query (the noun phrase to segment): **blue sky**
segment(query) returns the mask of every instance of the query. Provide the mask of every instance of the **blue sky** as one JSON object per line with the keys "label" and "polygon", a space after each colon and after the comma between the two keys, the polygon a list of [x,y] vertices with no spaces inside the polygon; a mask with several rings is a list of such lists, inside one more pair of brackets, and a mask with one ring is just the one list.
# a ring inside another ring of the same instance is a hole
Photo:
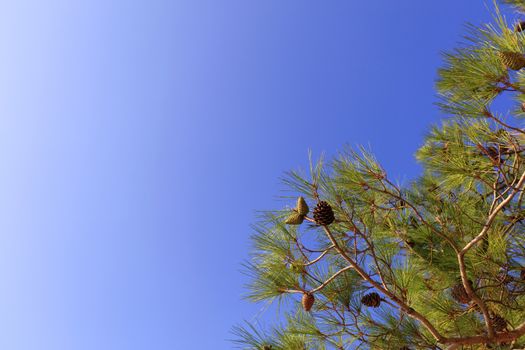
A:
{"label": "blue sky", "polygon": [[346,145],[368,144],[393,177],[403,180],[417,175],[418,167],[412,157],[428,127],[442,117],[435,107],[434,83],[441,51],[452,48],[460,39],[464,22],[480,23],[490,16],[480,0],[308,1],[259,0],[41,1],[20,0],[0,3],[0,162],[0,348],[12,350],[44,350],[232,349],[230,327],[257,315],[261,307],[242,300],[246,279],[239,264],[248,257],[250,228],[256,210],[282,207],[280,177],[287,170],[307,166],[307,150],[332,154]]}

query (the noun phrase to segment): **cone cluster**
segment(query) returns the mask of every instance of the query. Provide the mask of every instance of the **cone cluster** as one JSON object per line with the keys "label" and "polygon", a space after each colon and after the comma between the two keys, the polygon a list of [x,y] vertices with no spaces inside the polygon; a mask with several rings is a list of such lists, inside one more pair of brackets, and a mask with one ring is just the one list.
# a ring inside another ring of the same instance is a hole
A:
{"label": "cone cluster", "polygon": [[506,51],[501,51],[503,52],[499,52],[499,57],[502,63],[508,68],[514,70],[519,70],[525,67],[525,59],[524,55],[518,52]]}
{"label": "cone cluster", "polygon": [[304,220],[304,218],[309,211],[309,208],[306,202],[303,197],[299,197],[297,200],[296,208],[294,208],[294,212],[285,220],[285,223],[291,225],[300,225]]}
{"label": "cone cluster", "polygon": [[315,223],[322,226],[326,226],[329,225],[334,222],[335,219],[333,211],[331,206],[325,201],[320,201],[316,206],[314,209],[313,214],[314,219]]}
{"label": "cone cluster", "polygon": [[381,300],[381,298],[378,293],[373,292],[363,296],[361,300],[361,303],[365,305],[365,306],[372,307],[376,308],[380,306]]}
{"label": "cone cluster", "polygon": [[315,301],[315,296],[314,298],[313,294],[308,293],[304,293],[302,297],[302,301],[301,302],[304,310],[308,312],[309,311],[310,311]]}

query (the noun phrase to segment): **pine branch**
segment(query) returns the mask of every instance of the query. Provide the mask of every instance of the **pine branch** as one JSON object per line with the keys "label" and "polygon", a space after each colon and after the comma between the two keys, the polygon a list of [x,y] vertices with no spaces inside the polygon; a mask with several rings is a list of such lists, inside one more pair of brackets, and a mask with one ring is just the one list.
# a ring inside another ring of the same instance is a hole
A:
{"label": "pine branch", "polygon": [[325,281],[319,286],[309,291],[309,293],[314,293],[319,291],[326,287],[326,286],[336,278],[342,273],[353,268],[352,266],[348,266],[346,267],[341,269],[335,273]]}
{"label": "pine branch", "polygon": [[[525,194],[525,131],[517,121],[525,115],[525,69],[520,68],[525,58],[525,31],[514,32],[496,8],[495,23],[471,28],[466,44],[446,56],[437,86],[442,99],[440,107],[453,116],[450,120],[432,129],[416,156],[425,170],[419,179],[405,185],[395,185],[387,176],[387,172],[369,151],[348,149],[332,162],[313,162],[310,152],[310,174],[308,179],[299,172],[289,172],[284,183],[311,204],[323,201],[330,207],[329,224],[320,224],[306,214],[301,214],[298,220],[287,220],[290,210],[272,212],[264,223],[255,227],[255,250],[247,267],[252,278],[250,298],[255,301],[284,299],[287,294],[315,295],[312,313],[306,312],[313,305],[295,302],[296,311],[287,311],[286,325],[261,334],[254,329],[239,332],[241,343],[251,349],[277,350],[315,348],[324,349],[369,348],[375,350],[396,347],[403,349],[456,349],[464,347],[475,349],[504,342],[518,345],[525,332],[525,240],[522,233],[525,228],[523,201]],[[515,103],[515,115],[506,117],[491,110],[491,103],[500,96]],[[362,297],[379,291],[381,301],[363,302]],[[525,6],[522,0],[508,0],[512,5]]]}
{"label": "pine branch", "polygon": [[422,323],[436,339],[441,342],[445,340],[446,338],[442,336],[439,332],[424,316],[420,314],[412,308],[407,305],[393,294],[375,281],[362,269],[358,265],[354,260],[345,253],[337,243],[329,228],[327,226],[323,226],[323,229],[335,248],[338,252],[354,269],[361,277],[373,286],[379,291],[386,295],[393,301],[400,306],[403,311],[408,315],[416,319]]}

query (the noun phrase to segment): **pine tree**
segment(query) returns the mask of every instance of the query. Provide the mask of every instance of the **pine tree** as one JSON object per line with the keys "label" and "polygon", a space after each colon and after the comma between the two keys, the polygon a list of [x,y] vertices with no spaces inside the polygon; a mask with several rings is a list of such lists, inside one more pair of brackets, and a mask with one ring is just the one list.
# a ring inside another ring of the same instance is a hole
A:
{"label": "pine tree", "polygon": [[[514,22],[507,21],[495,6],[494,23],[476,27],[471,25],[465,43],[445,56],[437,84],[441,109],[446,117],[443,123],[431,129],[416,156],[423,167],[423,173],[412,182],[401,186],[396,184],[369,151],[347,149],[329,161],[310,159],[309,175],[294,171],[287,174],[284,184],[295,193],[289,204],[297,207],[268,213],[254,226],[252,259],[245,265],[252,278],[249,295],[253,301],[279,300],[288,303],[286,319],[282,325],[269,330],[250,325],[235,328],[237,343],[243,349],[301,350],[314,349],[517,349],[525,347],[525,150],[525,131],[521,126],[525,111],[525,32],[515,26],[525,20],[516,10]],[[525,12],[525,0],[503,0],[502,2]],[[495,98],[511,112],[499,113],[494,110]],[[310,215],[307,208],[315,208]]]}

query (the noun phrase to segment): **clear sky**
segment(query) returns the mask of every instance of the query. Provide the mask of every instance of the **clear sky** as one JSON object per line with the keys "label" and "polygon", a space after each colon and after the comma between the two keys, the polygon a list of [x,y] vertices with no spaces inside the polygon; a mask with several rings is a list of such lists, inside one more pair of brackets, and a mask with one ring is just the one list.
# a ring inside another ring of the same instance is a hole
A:
{"label": "clear sky", "polygon": [[416,176],[418,169],[413,156],[427,128],[441,117],[435,106],[434,84],[441,51],[452,48],[460,39],[464,22],[480,23],[490,17],[482,0],[317,1],[279,0],[38,0],[0,1],[0,350],[103,350],[232,349],[230,327],[257,314],[261,306],[242,301],[246,277],[239,272],[241,262],[248,257],[250,228],[255,210],[277,208],[288,204],[276,198],[283,192],[278,179],[286,170],[307,166],[307,150],[332,154],[344,145],[368,144],[393,177],[403,180]]}

